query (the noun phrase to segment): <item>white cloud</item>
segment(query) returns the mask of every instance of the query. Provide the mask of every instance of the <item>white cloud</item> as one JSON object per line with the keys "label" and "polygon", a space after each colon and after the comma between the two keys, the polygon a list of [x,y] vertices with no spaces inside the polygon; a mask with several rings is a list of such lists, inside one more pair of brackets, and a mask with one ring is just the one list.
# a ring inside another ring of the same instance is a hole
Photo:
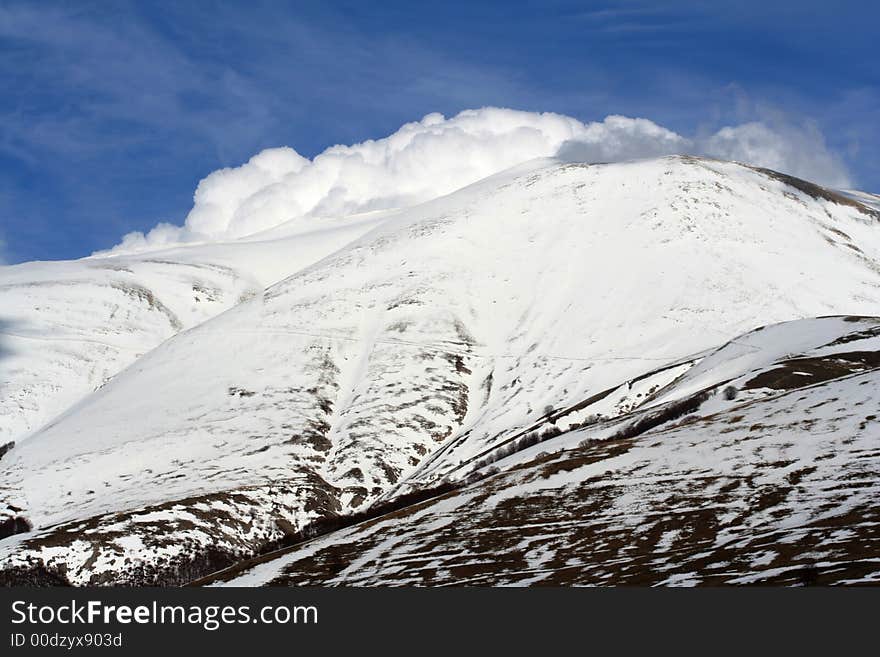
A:
{"label": "white cloud", "polygon": [[608,162],[678,153],[697,153],[764,166],[826,184],[843,187],[851,185],[844,165],[828,150],[817,128],[755,122],[724,128],[707,137],[687,138],[646,119],[610,116],[601,122],[583,123],[571,117],[550,113],[532,113],[492,107],[466,111],[448,119],[439,114],[429,114],[420,121],[406,124],[390,136],[349,146],[334,145],[310,161],[287,147],[264,150],[239,167],[218,170],[200,181],[194,196],[194,205],[182,226],[161,223],[146,234],[128,233],[114,252],[164,247],[186,241],[231,239],[253,234],[303,216],[340,216],[371,210],[410,205],[440,196],[519,163],[539,157],[557,156],[569,160]]}
{"label": "white cloud", "polygon": [[814,125],[799,126],[775,122],[771,124],[760,122],[753,122],[724,128],[699,143],[699,151],[723,159],[740,161],[765,167],[830,186],[841,188],[851,187],[852,182],[846,169],[841,160],[828,150],[823,136]]}

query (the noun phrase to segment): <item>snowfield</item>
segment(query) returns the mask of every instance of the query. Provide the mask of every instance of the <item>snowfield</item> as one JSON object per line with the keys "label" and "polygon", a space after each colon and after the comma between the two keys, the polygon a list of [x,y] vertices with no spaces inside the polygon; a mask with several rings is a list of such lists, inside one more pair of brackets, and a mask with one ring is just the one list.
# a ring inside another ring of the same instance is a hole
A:
{"label": "snowfield", "polygon": [[[877,383],[880,349],[880,213],[872,195],[835,192],[774,172],[722,161],[679,156],[603,165],[537,159],[422,205],[338,219],[302,220],[235,242],[190,245],[166,251],[0,268],[0,440],[0,501],[0,580],[7,582],[94,584],[183,584],[229,567],[209,581],[239,584],[649,584],[867,582],[879,577]],[[341,526],[352,512],[362,521],[303,543],[328,519]],[[420,500],[382,514],[398,500]]]}

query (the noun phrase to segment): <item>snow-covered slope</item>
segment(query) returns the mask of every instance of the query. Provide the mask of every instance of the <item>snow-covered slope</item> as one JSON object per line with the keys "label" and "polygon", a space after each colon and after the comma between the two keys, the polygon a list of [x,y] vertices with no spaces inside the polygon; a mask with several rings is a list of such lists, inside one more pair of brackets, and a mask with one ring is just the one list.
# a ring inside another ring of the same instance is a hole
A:
{"label": "snow-covered slope", "polygon": [[254,559],[207,579],[205,583],[241,585],[484,585],[575,584],[880,583],[880,537],[876,530],[880,484],[880,318],[831,317],[778,324],[741,336],[708,355],[665,390],[617,420],[595,423],[518,451],[479,469],[477,481],[398,509],[378,510],[370,519],[294,547]]}
{"label": "snow-covered slope", "polygon": [[256,236],[249,241],[194,246],[131,256],[97,257],[67,262],[37,262],[0,268],[0,444],[22,440],[145,353],[182,329],[192,327],[260,292],[270,284],[320,259],[369,229],[377,221],[375,217],[297,226],[295,232],[280,226],[271,236]]}
{"label": "snow-covered slope", "polygon": [[[240,586],[273,585],[309,586],[320,585],[570,585],[867,584],[880,584],[880,479],[879,370],[873,369],[731,405],[722,412],[631,437],[575,443],[588,432],[569,433],[570,449],[534,457],[521,465],[433,499],[321,537],[283,553],[270,555],[212,578],[210,582]],[[880,352],[874,351],[875,367],[880,363]]]}
{"label": "snow-covered slope", "polygon": [[[532,162],[417,207],[370,216],[306,259],[272,271],[288,277],[206,321],[203,315],[109,381],[75,405],[4,455],[0,484],[8,503],[7,516],[27,518],[36,530],[0,542],[8,572],[33,573],[40,568],[72,582],[179,581],[265,548],[322,517],[346,512],[482,468],[495,451],[523,432],[592,423],[612,434],[643,405],[663,409],[720,377],[735,378],[781,357],[828,343],[850,330],[838,319],[759,347],[757,361],[739,353],[709,356],[713,349],[756,327],[803,317],[880,314],[880,214],[848,197],[785,176],[732,163],[673,157],[612,165],[586,165],[546,160]],[[262,252],[296,252],[300,236],[235,244],[259,261]],[[714,357],[724,362],[703,371],[700,364]],[[143,350],[174,332],[169,328]],[[255,285],[272,281],[252,274]]]}

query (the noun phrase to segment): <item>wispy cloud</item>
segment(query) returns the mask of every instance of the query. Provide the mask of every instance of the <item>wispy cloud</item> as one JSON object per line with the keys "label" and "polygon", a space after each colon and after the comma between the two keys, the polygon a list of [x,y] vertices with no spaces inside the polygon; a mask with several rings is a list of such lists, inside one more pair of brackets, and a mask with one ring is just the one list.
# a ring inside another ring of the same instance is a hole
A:
{"label": "wispy cloud", "polygon": [[613,35],[656,33],[685,28],[696,21],[693,16],[686,18],[669,7],[661,6],[634,6],[629,3],[605,8],[578,12],[575,18],[588,30]]}
{"label": "wispy cloud", "polygon": [[[107,148],[125,149],[135,143],[146,144],[156,132],[187,132],[215,143],[226,142],[249,130],[248,126],[263,126],[267,106],[271,107],[270,99],[231,70],[201,67],[169,40],[135,20],[120,20],[107,24],[90,14],[72,9],[15,5],[0,8],[0,37],[11,45],[0,63],[0,74],[9,81],[25,75],[32,81],[15,83],[17,102],[5,108],[2,118],[6,125],[0,147],[12,155],[30,161],[47,151],[70,157],[86,157]],[[200,112],[192,112],[190,105],[201,101]],[[222,123],[225,129],[221,135],[217,125]],[[116,11],[124,11],[124,5],[118,5]]]}
{"label": "wispy cloud", "polygon": [[576,12],[579,18],[590,21],[601,22],[606,22],[618,20],[630,20],[634,18],[653,17],[664,14],[668,11],[661,7],[655,6],[624,4],[619,4],[615,6],[607,6],[603,8]]}
{"label": "wispy cloud", "polygon": [[[282,140],[294,124],[315,122],[314,107],[326,106],[328,114],[346,115],[359,135],[369,128],[357,125],[359,113],[370,118],[385,112],[397,124],[419,104],[422,108],[474,103],[473,90],[481,89],[487,102],[511,102],[519,90],[508,74],[432,50],[427,43],[393,34],[364,34],[340,21],[331,30],[308,22],[273,4],[260,5],[261,12],[231,4],[212,5],[212,22],[223,29],[188,30],[205,17],[189,5],[166,7],[162,22],[142,16],[136,5],[121,2],[102,12],[77,8],[14,4],[0,8],[0,38],[10,45],[0,60],[0,75],[14,90],[14,100],[0,101],[0,118],[6,126],[0,135],[0,152],[35,165],[49,152],[73,160],[140,147],[148,158],[166,155],[156,150],[159,140],[169,140],[179,157],[181,148],[211,150],[220,161],[242,160],[259,142]],[[358,111],[348,111],[347,103],[356,104]]]}

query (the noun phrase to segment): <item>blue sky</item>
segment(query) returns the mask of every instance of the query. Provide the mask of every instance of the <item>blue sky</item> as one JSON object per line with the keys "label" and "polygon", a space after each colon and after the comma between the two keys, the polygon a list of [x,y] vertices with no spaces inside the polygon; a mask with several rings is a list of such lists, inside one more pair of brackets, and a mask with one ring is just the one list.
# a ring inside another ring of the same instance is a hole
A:
{"label": "blue sky", "polygon": [[880,71],[876,32],[880,9],[872,2],[717,2],[500,2],[496,3],[330,2],[22,2],[0,0],[0,234],[5,262],[78,257],[115,244],[125,232],[148,229],[158,221],[183,222],[198,180],[219,167],[237,165],[267,146],[290,145],[309,158],[330,145],[380,137],[432,111],[452,115],[463,109],[491,105],[564,113],[586,121],[616,114],[645,117],[686,135],[707,133],[723,125],[774,116],[815,123],[862,189],[880,191]]}

